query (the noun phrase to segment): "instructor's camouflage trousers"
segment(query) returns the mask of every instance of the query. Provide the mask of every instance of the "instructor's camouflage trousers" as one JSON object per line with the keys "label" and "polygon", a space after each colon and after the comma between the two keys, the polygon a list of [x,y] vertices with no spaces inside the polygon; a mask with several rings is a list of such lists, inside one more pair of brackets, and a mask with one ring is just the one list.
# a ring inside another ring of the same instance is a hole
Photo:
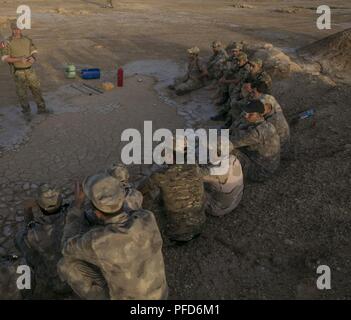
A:
{"label": "instructor's camouflage trousers", "polygon": [[34,70],[32,69],[27,69],[25,70],[18,70],[14,72],[14,78],[16,86],[16,92],[19,99],[20,104],[24,112],[25,111],[30,111],[29,106],[29,102],[27,92],[29,88],[37,105],[39,111],[45,111],[45,103],[42,94],[40,86],[40,82]]}

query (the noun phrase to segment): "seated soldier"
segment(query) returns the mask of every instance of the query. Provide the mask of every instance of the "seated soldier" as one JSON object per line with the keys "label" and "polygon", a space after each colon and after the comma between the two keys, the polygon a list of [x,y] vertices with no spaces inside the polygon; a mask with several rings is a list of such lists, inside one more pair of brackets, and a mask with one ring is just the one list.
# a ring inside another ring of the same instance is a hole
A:
{"label": "seated soldier", "polygon": [[224,61],[228,58],[228,56],[220,41],[213,41],[212,45],[211,46],[213,53],[212,55],[209,59],[207,63],[203,72],[203,76],[205,76],[209,81],[214,80],[214,83],[215,82],[220,79],[221,75],[221,66]]}
{"label": "seated soldier", "polygon": [[210,119],[216,121],[221,121],[225,120],[228,113],[232,106],[233,106],[242,98],[240,95],[242,87],[249,73],[249,66],[247,56],[245,53],[240,53],[237,58],[238,60],[238,64],[237,69],[233,78],[234,79],[225,80],[225,82],[228,86],[228,95],[229,99],[224,100],[220,102],[221,103],[216,105],[221,105],[220,112],[215,116]]}
{"label": "seated soldier", "polygon": [[158,218],[162,230],[169,239],[179,244],[187,242],[201,234],[206,218],[204,207],[204,190],[202,174],[198,164],[174,164],[177,152],[186,156],[186,151],[184,148],[178,149],[175,145],[172,149],[168,148],[168,152],[166,152],[166,157],[169,156],[166,160],[167,164],[162,166],[159,171],[155,171],[148,180],[141,188],[143,195],[150,200],[145,202],[144,207],[157,205],[161,212]]}
{"label": "seated soldier", "polygon": [[256,181],[263,181],[272,176],[279,166],[280,162],[280,138],[274,126],[263,118],[264,106],[262,102],[258,100],[255,100],[246,105],[243,106],[244,116],[246,120],[250,125],[239,130],[232,131],[231,140],[235,149],[234,153],[238,158],[243,168],[244,174],[244,178]]}
{"label": "seated soldier", "polygon": [[[68,211],[62,242],[62,250],[63,256],[58,265],[59,274],[72,288],[81,299],[107,299],[152,300],[167,299],[168,290],[162,253],[162,239],[153,213],[142,209],[132,210],[125,210],[125,190],[118,180],[106,172],[85,178],[82,189],[76,182],[75,203],[72,209]],[[82,207],[85,197],[90,201],[99,222],[82,232],[81,227],[85,225]]]}
{"label": "seated soldier", "polygon": [[36,284],[35,297],[42,298],[57,298],[58,295],[63,295],[71,292],[69,286],[61,281],[57,273],[57,264],[62,256],[60,244],[64,225],[65,217],[68,205],[63,203],[63,198],[60,192],[46,184],[38,188],[38,199],[30,199],[25,202],[25,227],[16,236],[16,246],[30,266],[34,271],[35,280]]}
{"label": "seated soldier", "polygon": [[203,75],[203,71],[201,63],[199,56],[200,49],[198,47],[194,47],[187,50],[188,54],[188,66],[186,75],[176,79],[175,80],[173,85],[169,86],[170,89],[175,90],[176,95],[183,95],[200,88],[204,86]]}
{"label": "seated soldier", "polygon": [[252,99],[260,100],[265,106],[265,111],[264,116],[267,121],[274,125],[279,136],[281,145],[282,151],[287,151],[289,145],[290,139],[290,130],[289,125],[284,115],[283,111],[281,107],[277,101],[272,95],[266,94],[268,92],[267,85],[262,82],[254,82],[251,86],[252,90],[250,95]]}
{"label": "seated soldier", "polygon": [[236,73],[237,73],[239,68],[238,59],[242,49],[242,45],[233,43],[229,49],[228,47],[229,55],[223,63],[222,69],[223,69],[221,76],[218,82],[218,86],[217,91],[214,97],[216,99],[215,102],[216,105],[222,105],[228,100],[229,96],[229,86],[236,77]]}
{"label": "seated soldier", "polygon": [[267,94],[271,94],[272,90],[272,80],[269,74],[263,70],[262,65],[263,67],[263,63],[261,59],[254,59],[249,62],[250,68],[250,72],[245,82],[250,83],[264,83],[266,86],[266,92]]}
{"label": "seated soldier", "polygon": [[[233,150],[233,146],[230,141],[226,141],[229,147],[229,167],[227,173],[219,176],[213,169],[216,168],[216,164],[210,164],[201,169],[207,172],[204,177],[204,184],[206,195],[206,212],[214,216],[222,216],[231,212],[238,206],[242,198],[244,185],[243,184],[243,175],[241,165],[238,159],[232,154]],[[209,150],[213,150],[217,153],[220,148],[217,144],[213,146],[209,145]],[[220,155],[218,162],[219,162],[225,158]]]}
{"label": "seated soldier", "polygon": [[112,165],[112,166],[108,171],[109,174],[119,180],[121,185],[125,190],[126,197],[124,209],[129,210],[136,211],[134,210],[142,209],[143,197],[141,193],[133,187],[129,180],[130,177],[128,169],[125,165],[121,163],[117,163]]}

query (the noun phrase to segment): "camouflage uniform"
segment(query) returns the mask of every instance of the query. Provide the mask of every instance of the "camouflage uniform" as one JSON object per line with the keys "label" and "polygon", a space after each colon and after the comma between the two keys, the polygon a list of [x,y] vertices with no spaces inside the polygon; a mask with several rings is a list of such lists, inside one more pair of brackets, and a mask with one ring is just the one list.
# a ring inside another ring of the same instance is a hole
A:
{"label": "camouflage uniform", "polygon": [[229,169],[227,174],[222,176],[208,175],[204,177],[206,196],[206,211],[210,214],[216,216],[221,216],[231,212],[236,208],[242,199],[243,191],[243,177],[241,165],[238,159],[234,155],[230,155],[229,162]]}
{"label": "camouflage uniform", "polygon": [[31,278],[31,289],[26,289],[20,290],[17,286],[17,279],[22,274],[18,274],[17,271],[18,266],[23,265],[28,265],[24,258],[20,258],[14,255],[10,255],[8,256],[0,257],[0,300],[20,300],[28,298],[31,298],[32,291],[35,286],[34,278]]}
{"label": "camouflage uniform", "polygon": [[272,91],[272,80],[270,76],[267,72],[263,71],[261,71],[256,74],[249,74],[245,82],[250,83],[259,82],[264,83],[267,85],[268,93],[270,94]]}
{"label": "camouflage uniform", "polygon": [[244,129],[234,131],[231,137],[231,141],[236,149],[235,154],[239,159],[244,171],[244,177],[254,181],[262,181],[270,177],[278,169],[280,162],[280,139],[276,130],[272,124],[264,120],[263,120]]}
{"label": "camouflage uniform", "polygon": [[128,214],[124,212],[110,218],[95,225],[88,227],[80,210],[73,207],[68,213],[63,239],[63,257],[59,263],[58,268],[60,276],[69,283],[74,291],[82,298],[89,299],[166,299],[168,293],[162,251],[162,239],[154,216],[150,211],[140,210]]}
{"label": "camouflage uniform", "polygon": [[217,52],[212,55],[206,65],[206,67],[208,74],[209,79],[220,79],[220,78],[222,74],[222,64],[228,57],[228,55],[224,48]]}
{"label": "camouflage uniform", "polygon": [[202,73],[201,61],[197,56],[195,59],[189,62],[188,67],[187,73],[186,75],[175,80],[174,87],[175,91],[177,95],[183,95],[190,92],[198,89],[204,86],[204,82],[203,81],[200,77]]}
{"label": "camouflage uniform", "polygon": [[[142,209],[132,210],[140,205],[140,201],[127,200],[127,204],[131,205],[127,212],[124,208],[126,198],[124,189],[119,180],[107,173],[102,173],[86,178],[83,183],[84,193],[101,217],[92,219],[76,207],[68,211],[62,242],[62,250],[63,256],[58,265],[58,270],[61,278],[69,283],[72,288],[81,298],[88,299],[167,299],[168,290],[162,253],[162,239],[153,213]],[[133,196],[129,193],[129,198]]]}
{"label": "camouflage uniform", "polygon": [[[16,88],[16,92],[21,106],[24,111],[29,111],[29,102],[27,94],[27,88],[31,90],[39,111],[45,111],[45,105],[40,86],[40,82],[34,70],[29,62],[24,63],[20,62],[15,62],[12,66]],[[23,57],[28,57],[37,52],[37,50],[30,38],[22,35],[19,39],[11,37],[5,42],[5,47],[2,51],[2,62],[8,57],[18,58]]]}
{"label": "camouflage uniform", "polygon": [[261,100],[263,104],[269,103],[272,107],[272,111],[265,115],[265,119],[275,127],[278,134],[280,138],[280,142],[282,150],[288,148],[290,140],[290,130],[289,125],[284,115],[282,108],[274,97],[270,95],[262,95]]}
{"label": "camouflage uniform", "polygon": [[[158,172],[153,174],[148,182],[148,186],[144,188],[144,193],[150,193],[152,198],[162,200],[165,211],[166,223],[166,234],[171,240],[178,241],[188,241],[201,233],[206,219],[204,208],[204,191],[202,174],[198,165],[180,164],[170,166],[163,172]],[[146,208],[147,202],[144,205]]]}
{"label": "camouflage uniform", "polygon": [[242,87],[250,73],[250,67],[248,62],[241,66],[238,66],[235,78],[236,79],[240,81],[236,84],[231,84],[229,87],[229,93],[231,100],[231,102],[233,105],[238,98]]}
{"label": "camouflage uniform", "polygon": [[46,215],[42,214],[29,223],[24,229],[17,234],[16,239],[16,245],[30,265],[33,268],[37,286],[35,293],[36,297],[48,298],[52,294],[65,294],[71,291],[67,285],[61,281],[57,273],[57,262],[62,258],[61,249],[61,241],[66,213],[68,205],[64,205],[59,212],[51,215]]}

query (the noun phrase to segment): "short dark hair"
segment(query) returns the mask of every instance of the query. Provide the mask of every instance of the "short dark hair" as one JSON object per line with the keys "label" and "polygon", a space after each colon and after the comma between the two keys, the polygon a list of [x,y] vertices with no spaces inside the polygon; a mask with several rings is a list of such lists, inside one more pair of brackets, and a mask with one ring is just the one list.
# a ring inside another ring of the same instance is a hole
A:
{"label": "short dark hair", "polygon": [[251,88],[254,89],[256,88],[257,91],[263,94],[267,94],[269,93],[269,89],[266,83],[262,81],[253,81],[251,84]]}

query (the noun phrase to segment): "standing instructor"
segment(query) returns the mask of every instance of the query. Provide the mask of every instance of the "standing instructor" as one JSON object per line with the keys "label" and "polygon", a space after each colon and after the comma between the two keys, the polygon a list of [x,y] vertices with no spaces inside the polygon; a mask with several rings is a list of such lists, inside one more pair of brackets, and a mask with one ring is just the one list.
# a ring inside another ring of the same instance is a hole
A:
{"label": "standing instructor", "polygon": [[27,114],[30,113],[30,106],[27,93],[29,87],[37,106],[38,113],[46,113],[47,111],[40,87],[40,82],[32,66],[36,61],[37,50],[31,39],[23,35],[21,29],[18,28],[16,21],[12,21],[11,24],[12,35],[4,42],[1,56],[1,60],[10,64],[13,73],[16,86],[16,91],[23,113]]}

